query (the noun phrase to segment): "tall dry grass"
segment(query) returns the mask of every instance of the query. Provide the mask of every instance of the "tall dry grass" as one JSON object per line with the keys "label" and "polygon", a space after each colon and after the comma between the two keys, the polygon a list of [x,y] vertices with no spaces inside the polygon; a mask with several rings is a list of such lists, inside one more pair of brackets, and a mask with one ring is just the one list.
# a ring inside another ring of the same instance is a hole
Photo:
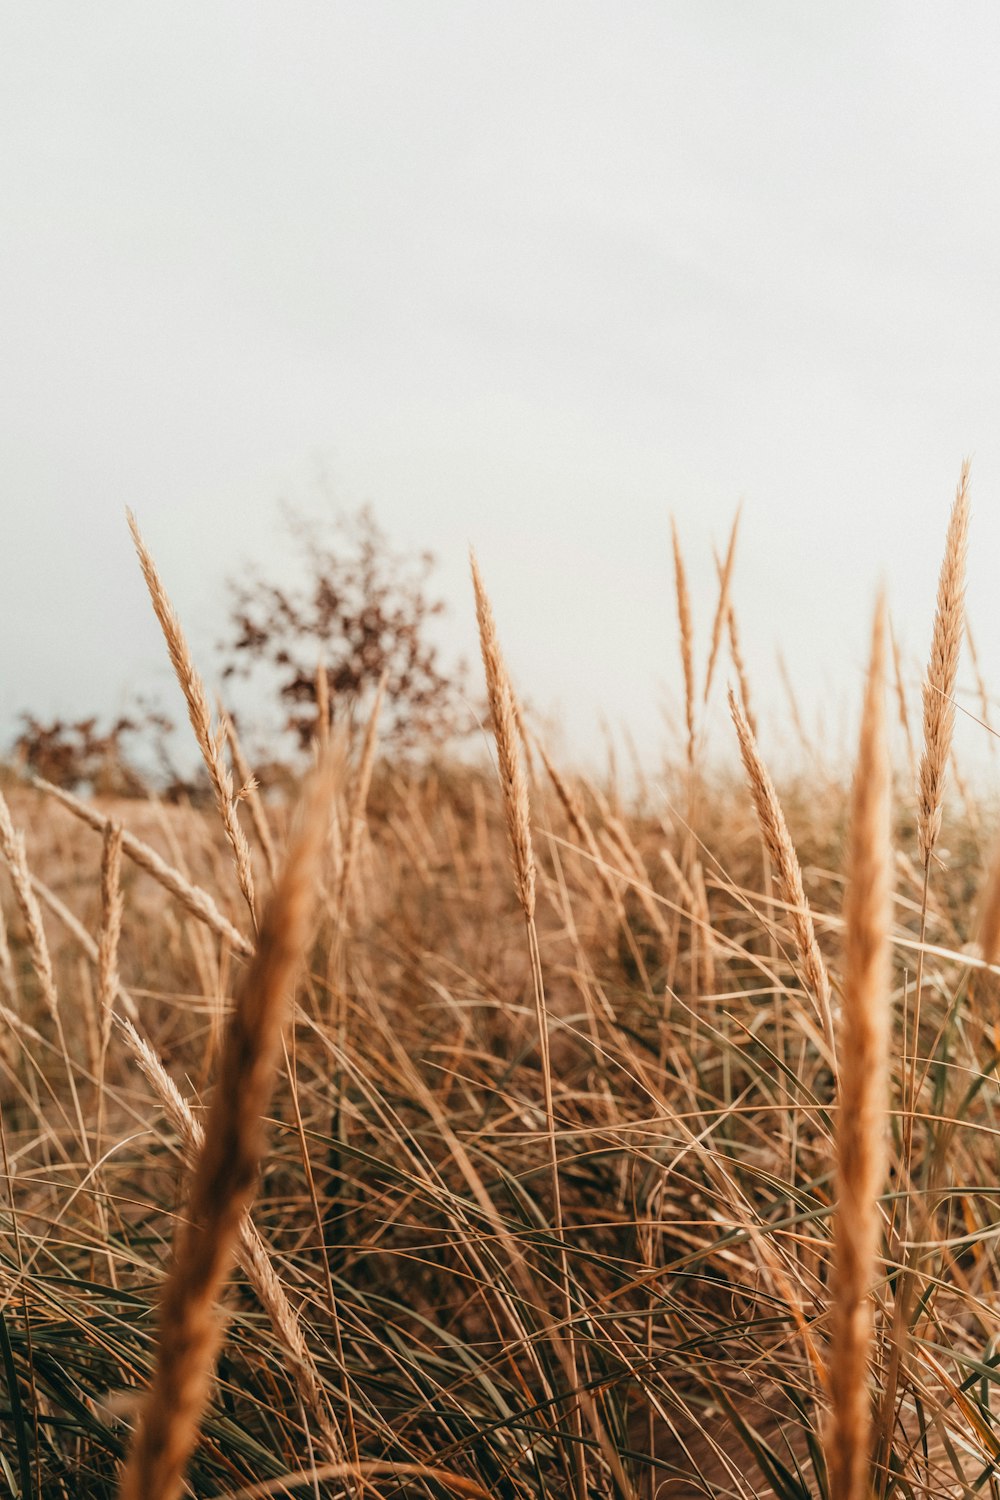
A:
{"label": "tall dry grass", "polygon": [[[215,812],[82,797],[4,773],[0,809],[0,1151],[5,1179],[0,1211],[0,1487],[23,1497],[178,1494],[182,1469],[192,1495],[351,1497],[745,1497],[808,1500],[1000,1495],[995,1344],[1000,875],[982,873],[978,837],[990,810],[950,797],[946,776],[969,493],[964,470],[946,548],[917,785],[898,768],[889,838],[882,626],[875,632],[853,788],[825,774],[801,716],[802,776],[774,780],[766,767],[774,726],[749,707],[757,682],[735,630],[735,526],[710,601],[692,599],[675,527],[681,734],[664,779],[628,794],[617,771],[586,781],[537,744],[544,782],[524,764],[530,744],[481,577],[473,573],[495,770],[464,764],[391,765],[379,757],[376,716],[348,744],[320,702],[316,739],[338,771],[304,828],[255,775],[223,711],[215,715],[148,551],[136,536],[144,571],[216,790]],[[710,690],[733,674],[732,729],[712,730]],[[741,756],[740,777],[718,770],[712,731]],[[914,718],[897,652],[895,717]],[[695,674],[695,638],[706,640],[706,672]]]}

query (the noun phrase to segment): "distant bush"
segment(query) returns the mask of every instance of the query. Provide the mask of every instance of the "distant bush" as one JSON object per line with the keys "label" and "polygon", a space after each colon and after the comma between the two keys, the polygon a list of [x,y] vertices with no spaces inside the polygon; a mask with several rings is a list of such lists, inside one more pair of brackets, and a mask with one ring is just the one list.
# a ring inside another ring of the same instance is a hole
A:
{"label": "distant bush", "polygon": [[269,668],[280,701],[287,710],[286,726],[304,749],[316,728],[318,672],[325,672],[333,722],[351,722],[365,712],[384,673],[386,681],[380,740],[398,751],[443,742],[459,730],[463,666],[443,667],[427,629],[446,607],[427,593],[434,560],[428,551],[413,555],[395,551],[368,506],[325,523],[288,511],[286,520],[302,564],[302,581],[293,588],[280,587],[260,572],[231,581],[230,631],[220,645],[224,661],[223,678],[248,677],[259,667]]}
{"label": "distant bush", "polygon": [[125,747],[125,741],[150,728],[150,723],[123,716],[102,731],[96,716],[69,722],[58,717],[46,723],[27,712],[19,716],[22,727],[13,744],[13,759],[26,771],[38,775],[60,787],[71,790],[86,787],[98,793],[143,796],[149,792],[147,782],[134,765]]}

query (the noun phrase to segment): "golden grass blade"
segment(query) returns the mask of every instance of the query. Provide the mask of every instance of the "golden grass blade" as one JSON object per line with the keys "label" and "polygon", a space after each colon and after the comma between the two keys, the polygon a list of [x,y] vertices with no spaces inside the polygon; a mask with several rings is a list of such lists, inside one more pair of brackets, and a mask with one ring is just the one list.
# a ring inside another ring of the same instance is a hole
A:
{"label": "golden grass blade", "polygon": [[[306,1405],[316,1419],[323,1448],[335,1462],[344,1459],[344,1447],[336,1421],[323,1390],[320,1376],[306,1342],[299,1318],[289,1300],[269,1254],[248,1213],[240,1221],[235,1256],[269,1317],[290,1368],[299,1384]],[[122,1034],[137,1063],[157,1093],[169,1123],[178,1136],[184,1156],[190,1166],[194,1167],[204,1147],[204,1130],[151,1045],[129,1021],[120,1022]]]}
{"label": "golden grass blade", "polygon": [[10,1008],[17,1009],[18,1001],[18,993],[13,963],[10,950],[5,916],[0,904],[0,990]]}
{"label": "golden grass blade", "polygon": [[744,661],[734,606],[730,600],[727,612],[727,620],[730,655],[737,678],[742,708],[755,739],[757,735],[757,723],[752,707],[749,680]]}
{"label": "golden grass blade", "polygon": [[[49,910],[66,929],[81,948],[96,969],[99,964],[99,947],[76,916],[47,885],[32,873],[31,878],[32,889],[40,902]],[[118,979],[116,997],[124,1014],[134,1019],[138,1013],[134,999]]]}
{"label": "golden grass blade", "polygon": [[693,766],[695,755],[695,738],[696,734],[695,701],[696,697],[693,654],[693,632],[690,599],[685,568],[675,521],[671,517],[671,530],[681,654],[685,689],[685,709],[687,732],[687,758],[689,766]]}
{"label": "golden grass blade", "polygon": [[919,772],[918,837],[921,856],[926,866],[940,833],[945,779],[951,747],[955,717],[954,696],[961,646],[965,628],[964,606],[969,514],[969,461],[964,462],[950,518],[940,576],[929,663],[923,691],[923,720],[924,740]]}
{"label": "golden grass blade", "polygon": [[6,799],[0,791],[0,854],[8,868],[15,897],[26,928],[33,964],[45,1005],[53,1019],[58,1017],[59,1005],[54,973],[40,908],[32,886],[23,833],[15,829]]}
{"label": "golden grass blade", "polygon": [[908,763],[915,783],[917,778],[917,763],[907,704],[900,650],[890,617],[889,628],[899,723],[902,729],[907,750]]}
{"label": "golden grass blade", "polygon": [[222,711],[220,706],[220,719],[229,747],[233,766],[240,780],[242,796],[246,802],[264,857],[269,879],[273,882],[278,868],[278,858],[266,811],[255,776],[244,754],[240,740],[231,717]]}
{"label": "golden grass blade", "polygon": [[844,903],[845,965],[839,1056],[839,1093],[837,1115],[837,1206],[834,1223],[833,1299],[829,1377],[832,1411],[827,1447],[831,1500],[865,1500],[870,1494],[872,1419],[870,1367],[873,1335],[872,1291],[876,1279],[881,1228],[878,1201],[887,1177],[888,1042],[890,1019],[890,943],[892,856],[890,837],[891,776],[886,738],[884,693],[885,611],[880,601],[875,621],[858,756],[851,798],[848,880]]}
{"label": "golden grass blade", "polygon": [[98,946],[98,1001],[102,1032],[102,1058],[108,1042],[112,1009],[120,988],[120,978],[118,968],[118,952],[123,914],[123,903],[121,887],[122,830],[119,823],[110,823],[105,832],[102,849],[101,874],[101,902],[102,918]]}
{"label": "golden grass blade", "polygon": [[831,1062],[836,1058],[829,975],[816,938],[814,924],[802,880],[801,870],[774,785],[760,755],[756,742],[745,715],[730,687],[729,707],[737,733],[742,758],[756,812],[761,835],[771,860],[782,898],[787,903],[794,937],[805,979],[821,1022]]}
{"label": "golden grass blade", "polygon": [[346,902],[349,895],[354,868],[365,827],[365,814],[378,743],[378,726],[389,670],[385,669],[380,678],[364,737],[358,770],[352,792],[338,888],[338,904],[346,916]]}
{"label": "golden grass blade", "polygon": [[[241,956],[250,956],[254,946],[219,910],[211,895],[193,884],[171,866],[149,845],[123,828],[122,837],[122,850],[136,865],[154,878],[189,912],[227,942]],[[96,809],[67,791],[37,776],[32,776],[29,784],[54,799],[93,829],[103,834],[111,821]]]}
{"label": "golden grass blade", "polygon": [[731,612],[730,597],[731,583],[737,538],[742,506],[737,507],[732,526],[725,559],[719,570],[720,592],[712,630],[709,658],[706,673],[702,704],[707,704],[711,689],[723,631]]}
{"label": "golden grass blade", "polygon": [[983,960],[988,964],[994,965],[1000,962],[1000,846],[998,846],[980,896],[978,930],[978,940]]}
{"label": "golden grass blade", "polygon": [[620,922],[626,921],[626,914],[619,890],[605,863],[591,825],[574,789],[561,774],[550,758],[543,743],[538,741],[537,746],[546,770],[573,831],[590,857],[599,878]]}
{"label": "golden grass blade", "polygon": [[247,839],[238,821],[232,776],[225,764],[222,749],[225,738],[225,728],[214,729],[208,697],[203,681],[196,668],[179,620],[169,599],[152,557],[140,533],[133,512],[127,510],[127,520],[153,606],[165,638],[171,662],[187,704],[190,723],[207,769],[225,831],[232,848],[240,887],[254,923],[256,922],[252,859]]}
{"label": "golden grass blade", "polygon": [[996,753],[996,732],[993,727],[989,695],[980,664],[976,642],[967,615],[965,625],[965,636],[978,695],[982,722],[990,732],[989,741],[991,755]]}
{"label": "golden grass blade", "polygon": [[471,553],[470,558],[482,655],[496,747],[503,805],[510,845],[516,892],[527,920],[533,919],[535,904],[535,866],[531,835],[528,791],[521,760],[513,691],[500,648],[491,606],[483,584],[475,554]]}
{"label": "golden grass blade", "polygon": [[[568,1263],[564,1240],[562,1198],[556,1132],[548,1017],[535,917],[535,866],[531,835],[528,791],[521,760],[515,697],[499,644],[494,618],[474,553],[470,554],[478,626],[498,762],[501,789],[517,894],[524,914],[531,964],[548,1140],[553,1226],[561,1243],[560,1261],[571,1395],[578,1402],[577,1354]],[[585,1500],[588,1490],[582,1434],[582,1407],[575,1403],[571,1414],[577,1440],[573,1455],[578,1500]]]}
{"label": "golden grass blade", "polygon": [[254,957],[244,976],[228,1027],[202,1150],[194,1174],[186,1220],[181,1223],[161,1305],[158,1360],[151,1388],[143,1407],[121,1483],[121,1500],[175,1500],[181,1492],[183,1471],[195,1443],[223,1328],[215,1305],[233,1260],[241,1224],[254,1192],[263,1138],[262,1119],[271,1097],[286,1008],[311,935],[316,892],[327,831],[331,790],[328,776],[320,772],[313,781],[286,853],[282,871],[265,910]]}

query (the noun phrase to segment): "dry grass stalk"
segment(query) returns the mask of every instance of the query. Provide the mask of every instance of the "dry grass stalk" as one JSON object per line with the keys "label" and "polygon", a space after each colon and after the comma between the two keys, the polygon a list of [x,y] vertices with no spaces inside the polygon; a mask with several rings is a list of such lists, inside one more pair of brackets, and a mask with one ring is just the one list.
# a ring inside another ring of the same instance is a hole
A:
{"label": "dry grass stalk", "polygon": [[902,728],[907,749],[908,760],[915,782],[917,775],[917,764],[913,738],[909,718],[902,669],[901,656],[896,636],[890,618],[889,627],[895,686],[899,721]]}
{"label": "dry grass stalk", "polygon": [[0,791],[0,853],[8,867],[15,898],[24,920],[33,964],[46,1008],[53,1018],[58,1018],[58,998],[53,968],[39,905],[32,886],[23,833],[15,829],[6,799]]}
{"label": "dry grass stalk", "polygon": [[[64,926],[84,952],[92,965],[97,969],[99,962],[99,946],[76,916],[49,887],[36,876],[31,874],[31,887],[38,899],[57,919]],[[137,1015],[137,1007],[133,999],[118,979],[115,995],[123,1013],[134,1019]]]}
{"label": "dry grass stalk", "polygon": [[526,919],[533,920],[535,905],[535,867],[530,827],[530,815],[527,786],[520,757],[514,694],[500,649],[492,609],[482,581],[475,554],[471,552],[470,557],[481,649],[498,760],[498,769],[505,817],[510,844],[516,891]]}
{"label": "dry grass stalk", "polygon": [[499,776],[517,894],[524,915],[531,961],[549,1153],[553,1225],[561,1244],[560,1258],[571,1394],[576,1402],[571,1415],[578,1440],[574,1447],[575,1479],[579,1500],[588,1494],[578,1385],[576,1343],[572,1325],[573,1311],[568,1263],[563,1234],[563,1220],[549,1038],[549,1025],[535,919],[535,867],[531,835],[528,790],[522,766],[514,694],[500,647],[492,610],[474,553],[470,554],[479,635],[498,762]]}
{"label": "dry grass stalk", "polygon": [[978,941],[983,959],[987,964],[994,965],[1000,962],[1000,846],[998,846],[990,869],[983,885],[979,906]]}
{"label": "dry grass stalk", "polygon": [[929,663],[923,691],[923,719],[924,741],[919,770],[918,839],[922,859],[927,865],[940,833],[944,786],[955,720],[954,694],[962,640],[965,628],[964,605],[969,512],[969,464],[967,460],[963,465],[947,533],[945,552],[940,573]]}
{"label": "dry grass stalk", "polygon": [[978,843],[981,835],[981,822],[977,804],[953,746],[949,758],[950,771],[964,811],[967,827]]}
{"label": "dry grass stalk", "polygon": [[338,905],[342,912],[349,894],[355,864],[366,824],[365,814],[377,749],[377,730],[388,675],[387,668],[381,675],[365,732],[359,766],[352,793],[338,887]]}
{"label": "dry grass stalk", "polygon": [[829,976],[816,938],[811,912],[804,890],[800,866],[773,783],[762,760],[747,719],[730,688],[729,703],[762,837],[772,864],[782,898],[788,907],[794,937],[807,985],[812,995],[827,1044],[831,1063],[836,1059]]}
{"label": "dry grass stalk", "polygon": [[238,821],[232,776],[225,764],[222,747],[225,740],[225,726],[214,729],[208,697],[203,681],[194,664],[184,633],[131,511],[127,511],[128,523],[153,606],[165,638],[172,666],[187,703],[189,719],[208,772],[227,837],[232,847],[240,888],[255,925],[256,921],[252,861],[248,842]]}
{"label": "dry grass stalk", "polygon": [[711,917],[703,868],[700,860],[696,857],[691,864],[692,884],[697,906],[693,914],[698,922],[692,926],[692,942],[696,950],[698,959],[698,972],[693,977],[695,985],[704,996],[714,993],[716,986],[715,966],[712,940]]}
{"label": "dry grass stalk", "polygon": [[982,722],[990,732],[989,742],[991,753],[995,753],[996,746],[995,733],[991,719],[990,701],[985,681],[983,677],[976,646],[970,623],[966,616],[965,627],[965,634],[978,695]]}
{"label": "dry grass stalk", "polygon": [[562,776],[551,760],[543,744],[539,740],[538,747],[543,763],[572,829],[586,850],[620,921],[626,921],[625,910],[617,884],[607,867],[590,823],[574,790]]}
{"label": "dry grass stalk", "polygon": [[703,695],[703,703],[707,704],[712,684],[723,631],[730,613],[730,596],[731,582],[739,524],[742,506],[737,508],[732,526],[725,560],[719,568],[720,593],[713,624],[710,648]]}
{"label": "dry grass stalk", "polygon": [[819,758],[816,749],[806,730],[795,691],[783,654],[779,649],[776,653],[776,661],[794,727],[801,747],[808,757],[815,762]]}
{"label": "dry grass stalk", "polygon": [[[94,1070],[97,1087],[94,1155],[99,1162],[102,1155],[106,1105],[105,1072],[114,1005],[121,987],[118,965],[118,954],[123,914],[123,900],[121,886],[121,825],[113,823],[106,829],[102,845],[101,876],[101,924],[97,948],[97,971],[96,1026]],[[97,1227],[105,1240],[108,1232],[108,1200],[99,1191],[94,1198]],[[117,1274],[113,1256],[108,1252],[108,1273],[112,1285],[117,1285]]]}
{"label": "dry grass stalk", "polygon": [[689,766],[694,764],[696,727],[695,716],[695,689],[693,651],[693,633],[690,600],[685,568],[675,521],[671,518],[672,543],[681,653],[685,690],[685,708],[687,732],[687,758]]}
{"label": "dry grass stalk", "polygon": [[98,947],[98,1004],[101,1017],[101,1053],[102,1059],[108,1043],[112,1009],[120,988],[118,965],[118,951],[123,913],[123,903],[121,886],[122,830],[120,823],[110,823],[105,832],[102,849],[101,876],[101,906],[102,916]]}
{"label": "dry grass stalk", "polygon": [[757,733],[757,723],[752,708],[749,681],[742,653],[734,606],[730,600],[727,612],[727,620],[730,655],[737,678],[742,706],[748,722],[755,737]]}
{"label": "dry grass stalk", "polygon": [[538,781],[531,743],[531,736],[526,725],[521,704],[515,694],[512,699],[512,705],[520,743],[523,750],[527,771],[528,782],[533,789],[537,789]]}
{"label": "dry grass stalk", "polygon": [[282,872],[267,903],[253,960],[244,975],[227,1030],[217,1082],[205,1130],[205,1143],[194,1172],[187,1217],[180,1225],[161,1305],[158,1359],[152,1385],[141,1414],[121,1483],[121,1500],[173,1500],[181,1493],[183,1472],[194,1444],[208,1394],[222,1327],[215,1306],[232,1263],[242,1221],[253,1196],[263,1140],[263,1119],[272,1092],[285,1012],[311,935],[316,892],[326,837],[331,789],[327,773],[316,775],[288,845]]}
{"label": "dry grass stalk", "polygon": [[831,1500],[865,1500],[870,1493],[872,1422],[870,1367],[873,1336],[872,1294],[877,1272],[880,1231],[878,1201],[887,1177],[888,1042],[890,1023],[890,943],[892,854],[890,840],[890,769],[886,738],[884,695],[885,607],[880,603],[875,621],[858,756],[852,792],[848,880],[844,903],[845,955],[837,1127],[837,1207],[834,1224],[833,1298],[829,1376],[832,1411],[827,1447]]}
{"label": "dry grass stalk", "polygon": [[[321,1379],[303,1333],[300,1320],[285,1291],[270,1256],[249,1214],[245,1214],[240,1223],[236,1248],[236,1258],[268,1315],[275,1333],[285,1353],[306,1405],[316,1419],[325,1453],[335,1461],[344,1459],[344,1448],[335,1417],[324,1394]],[[121,1021],[121,1030],[129,1049],[159,1097],[171,1126],[178,1136],[185,1159],[193,1167],[204,1146],[204,1130],[155,1051],[129,1021]]]}
{"label": "dry grass stalk", "polygon": [[[165,888],[189,912],[227,942],[239,955],[248,956],[254,951],[251,942],[224,917],[209,894],[189,881],[168,863],[150,846],[124,829],[121,837],[123,853]],[[50,796],[96,831],[103,834],[111,821],[95,808],[68,792],[39,777],[30,777],[31,785]]]}
{"label": "dry grass stalk", "polygon": [[666,941],[670,938],[669,925],[660,906],[656,901],[652,878],[642,854],[621,818],[611,815],[607,822],[607,831],[616,850],[624,855],[636,878],[630,882],[658,935]]}
{"label": "dry grass stalk", "polygon": [[694,914],[697,904],[697,899],[693,890],[681,867],[669,847],[663,845],[660,850],[660,857],[665,867],[677,886],[683,903],[690,914]]}
{"label": "dry grass stalk", "polygon": [[231,717],[222,710],[220,704],[219,717],[226,736],[234,769],[241,782],[241,796],[246,802],[264,857],[269,878],[273,883],[278,867],[278,857],[266,812],[257,781],[243,752],[241,743]]}
{"label": "dry grass stalk", "polygon": [[2,906],[0,904],[0,988],[8,1005],[15,1010],[18,1005],[18,993],[14,968],[8,940],[7,926]]}

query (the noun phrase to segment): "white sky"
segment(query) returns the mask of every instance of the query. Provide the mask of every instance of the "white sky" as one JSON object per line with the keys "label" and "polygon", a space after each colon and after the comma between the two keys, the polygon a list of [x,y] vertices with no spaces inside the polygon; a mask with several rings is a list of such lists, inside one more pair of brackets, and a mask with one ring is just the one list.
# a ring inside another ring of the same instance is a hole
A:
{"label": "white sky", "polygon": [[970,611],[987,672],[1000,683],[1000,610],[994,578],[1000,550],[1000,9],[994,3],[588,3],[578,0],[263,3],[10,0],[0,11],[2,485],[0,737],[23,706],[48,714],[118,709],[126,690],[152,686],[179,717],[177,697],[129,543],[122,510],[133,506],[208,675],[223,619],[223,581],[246,561],[278,556],[277,497],[321,509],[324,482],[349,506],[369,498],[395,541],[439,554],[438,584],[452,605],[447,641],[476,657],[466,552],[475,543],[517,684],[537,706],[561,711],[568,745],[590,748],[601,711],[649,748],[660,736],[660,704],[680,683],[669,552],[669,513],[682,528],[703,652],[715,593],[711,542],[722,544],[738,499],[746,500],[735,593],[748,661],[760,698],[779,707],[773,651],[780,642],[801,695],[833,723],[856,696],[876,581],[884,577],[915,677],[926,648],[946,519],[963,454],[974,456]]}

